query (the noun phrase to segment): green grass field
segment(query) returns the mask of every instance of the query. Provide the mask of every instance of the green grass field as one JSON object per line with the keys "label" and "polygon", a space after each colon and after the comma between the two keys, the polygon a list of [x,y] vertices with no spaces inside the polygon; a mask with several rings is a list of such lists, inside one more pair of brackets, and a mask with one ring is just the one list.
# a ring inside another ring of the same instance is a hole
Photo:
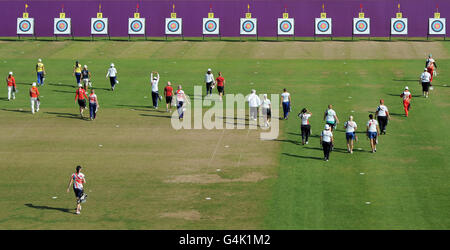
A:
{"label": "green grass field", "polygon": [[[450,46],[448,42],[324,42],[191,42],[59,41],[1,41],[0,46],[0,72],[5,78],[9,71],[14,71],[19,92],[15,101],[7,102],[6,83],[0,89],[0,229],[450,229],[450,158],[448,154],[450,132],[446,127],[450,120],[448,112],[450,105]],[[274,141],[259,141],[259,130],[175,130],[171,127],[170,114],[152,109],[149,76],[152,69],[161,73],[160,91],[167,81],[182,85],[186,93],[192,95],[194,85],[203,86],[203,76],[207,68],[223,72],[227,82],[225,92],[248,94],[253,87],[259,93],[278,94],[286,87],[292,96],[293,111],[289,120],[280,122],[280,137]],[[71,75],[75,59],[89,66],[101,107],[95,122],[79,119],[75,96],[75,78]],[[384,99],[392,115],[387,134],[381,137],[376,154],[370,154],[370,146],[363,133],[370,112],[374,112],[380,98]],[[323,162],[318,136],[324,124],[322,120],[327,104],[333,104],[341,123],[335,135],[336,151],[332,152],[329,162]],[[87,179],[86,190],[89,196],[80,216],[74,215],[75,201],[73,192],[67,194],[66,189],[70,176],[78,164],[82,165]],[[46,85],[41,88],[41,112],[31,115],[27,88],[35,79],[34,67],[38,58],[42,58],[47,72]],[[429,52],[437,59],[439,76],[433,81],[434,88],[429,99],[422,98],[418,79]],[[345,152],[345,133],[341,124],[352,114],[359,126],[359,141],[353,156]],[[311,120],[313,135],[308,146],[300,143],[300,122],[296,115],[305,106],[313,113]],[[399,95],[407,84],[414,95],[410,117],[404,118]],[[109,82],[105,77],[108,64],[115,62],[120,83],[114,92],[109,91]]]}

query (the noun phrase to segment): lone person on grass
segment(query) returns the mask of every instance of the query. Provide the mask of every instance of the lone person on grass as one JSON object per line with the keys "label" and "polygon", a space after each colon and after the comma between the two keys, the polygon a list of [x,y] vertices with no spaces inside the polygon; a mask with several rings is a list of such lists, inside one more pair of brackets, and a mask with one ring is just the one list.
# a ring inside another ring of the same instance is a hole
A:
{"label": "lone person on grass", "polygon": [[[81,203],[83,200],[84,189],[83,184],[87,183],[86,182],[85,176],[81,171],[82,167],[81,166],[77,166],[76,168],[76,172],[71,175],[70,181],[67,189],[67,193],[69,193],[70,187],[73,183],[73,189],[75,194],[77,205],[76,210],[76,214],[80,214],[81,212]],[[85,194],[84,197],[86,196]]]}
{"label": "lone person on grass", "polygon": [[380,99],[380,104],[377,108],[375,113],[375,117],[377,120],[379,124],[380,128],[380,135],[382,134],[386,134],[386,129],[388,122],[390,118],[389,112],[387,106],[384,105],[384,100],[382,99]]}
{"label": "lone person on grass", "polygon": [[13,72],[9,72],[8,77],[6,78],[8,93],[8,101],[10,101],[12,96],[13,101],[15,98],[16,87],[15,78],[13,76]]}

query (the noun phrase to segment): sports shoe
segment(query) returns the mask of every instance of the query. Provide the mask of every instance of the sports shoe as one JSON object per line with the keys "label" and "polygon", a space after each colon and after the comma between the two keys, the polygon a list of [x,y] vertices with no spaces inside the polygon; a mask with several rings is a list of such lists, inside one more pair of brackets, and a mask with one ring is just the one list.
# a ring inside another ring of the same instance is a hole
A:
{"label": "sports shoe", "polygon": [[80,213],[80,211],[76,211],[76,214],[79,215]]}
{"label": "sports shoe", "polygon": [[305,144],[308,144],[309,142],[307,140]]}

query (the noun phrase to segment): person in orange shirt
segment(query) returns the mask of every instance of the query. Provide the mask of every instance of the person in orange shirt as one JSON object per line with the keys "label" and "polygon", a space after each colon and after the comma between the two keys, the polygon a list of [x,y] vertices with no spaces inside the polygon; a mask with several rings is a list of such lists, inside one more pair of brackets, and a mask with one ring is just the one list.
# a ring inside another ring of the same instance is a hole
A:
{"label": "person in orange shirt", "polygon": [[36,113],[35,112],[35,106],[36,108],[36,112],[40,111],[39,110],[40,104],[39,95],[40,95],[37,87],[35,82],[33,82],[29,92],[30,93],[31,105],[32,114]]}
{"label": "person in orange shirt", "polygon": [[170,112],[168,111],[172,109],[172,99],[174,95],[173,87],[171,85],[171,81],[167,82],[167,86],[164,89],[164,94],[166,98],[166,112]]}
{"label": "person in orange shirt", "polygon": [[9,72],[9,74],[6,80],[7,81],[8,95],[8,101],[10,101],[11,97],[11,95],[14,100],[15,98],[16,87],[15,78],[13,76],[13,72]]}
{"label": "person in orange shirt", "polygon": [[86,93],[81,84],[80,84],[78,89],[76,91],[75,101],[79,101],[78,102],[80,113],[81,118],[84,119],[83,114],[83,112],[86,107],[86,99],[88,99]]}
{"label": "person in orange shirt", "polygon": [[219,93],[220,101],[222,101],[222,99],[224,92],[224,87],[225,81],[224,77],[223,77],[221,72],[219,72],[218,75],[219,75],[216,79],[217,85],[217,89]]}
{"label": "person in orange shirt", "polygon": [[403,104],[406,117],[408,117],[409,112],[410,108],[410,101],[412,97],[411,92],[410,94],[408,86],[406,86],[404,91],[400,96],[402,99],[403,97]]}

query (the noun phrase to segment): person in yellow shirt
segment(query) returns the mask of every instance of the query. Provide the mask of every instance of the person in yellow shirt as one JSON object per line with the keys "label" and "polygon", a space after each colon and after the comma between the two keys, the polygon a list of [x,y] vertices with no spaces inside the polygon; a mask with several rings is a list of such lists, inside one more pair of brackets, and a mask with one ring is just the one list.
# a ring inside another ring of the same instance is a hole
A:
{"label": "person in yellow shirt", "polygon": [[44,64],[42,63],[42,59],[38,59],[38,62],[36,66],[37,78],[37,82],[39,86],[42,86],[44,83],[45,77],[45,73],[46,75]]}
{"label": "person in yellow shirt", "polygon": [[77,61],[75,63],[74,69],[74,73],[72,74],[76,77],[77,85],[80,85],[81,79],[81,74],[82,68],[81,64]]}

